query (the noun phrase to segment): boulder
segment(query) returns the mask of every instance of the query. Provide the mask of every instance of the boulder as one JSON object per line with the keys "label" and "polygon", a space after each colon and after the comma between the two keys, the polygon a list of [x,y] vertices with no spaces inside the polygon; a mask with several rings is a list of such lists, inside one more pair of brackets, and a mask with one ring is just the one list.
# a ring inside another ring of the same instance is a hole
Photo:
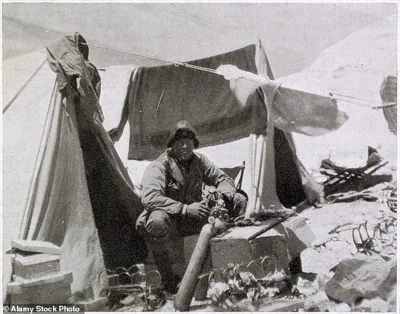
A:
{"label": "boulder", "polygon": [[364,256],[359,257],[350,259],[345,259],[336,266],[334,270],[335,273],[331,280],[326,284],[325,291],[328,297],[338,301],[345,302],[350,305],[355,305],[359,300],[366,299],[370,299],[381,296],[388,297],[388,292],[392,290],[393,285],[396,281],[396,260],[387,262]]}
{"label": "boulder", "polygon": [[390,261],[391,267],[389,273],[385,280],[382,282],[379,288],[380,292],[380,296],[381,296],[383,300],[387,300],[392,296],[392,292],[397,290],[397,259],[391,262]]}

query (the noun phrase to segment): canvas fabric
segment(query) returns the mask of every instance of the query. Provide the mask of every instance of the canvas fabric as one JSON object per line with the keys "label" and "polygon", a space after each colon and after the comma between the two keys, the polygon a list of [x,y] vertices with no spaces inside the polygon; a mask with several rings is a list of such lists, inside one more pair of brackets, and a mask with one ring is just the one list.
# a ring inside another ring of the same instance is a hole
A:
{"label": "canvas fabric", "polygon": [[[47,47],[48,57],[47,59],[52,70],[57,73],[58,89],[62,92],[68,84],[71,84],[80,91],[80,96],[85,98],[90,97],[92,101],[88,101],[85,108],[93,117],[101,122],[104,122],[104,116],[98,100],[100,93],[100,76],[96,67],[83,57],[83,52],[88,53],[88,46],[84,45],[85,49],[82,49],[82,43],[86,43],[85,39],[78,33],[73,36],[64,36]],[[90,83],[85,86],[77,86],[76,78],[81,78],[84,77],[90,78]],[[86,93],[82,92],[85,88]]]}
{"label": "canvas fabric", "polygon": [[[266,134],[268,116],[266,103],[270,102],[274,125],[282,130],[314,136],[322,135],[337,129],[347,120],[346,114],[339,111],[335,100],[331,98],[291,89],[277,83],[270,83],[275,92],[267,95],[272,99],[265,99],[266,94],[259,89],[260,85],[245,79],[228,80],[223,76],[176,64],[164,66],[137,68],[131,75],[124,106],[129,112],[130,132],[129,159],[150,160],[157,158],[165,148],[169,132],[179,120],[188,120],[196,130],[201,147],[220,144],[246,137],[252,133],[259,134]],[[266,54],[262,45],[258,43],[227,53],[188,62],[188,64],[208,69],[216,69],[221,65],[233,65],[242,70],[274,79]],[[270,86],[263,86],[264,90]]]}
{"label": "canvas fabric", "polygon": [[[263,185],[257,187],[258,191],[251,191],[250,203],[259,202],[251,207],[260,208],[260,191],[264,190],[262,199],[268,199],[276,205],[278,197],[285,206],[295,206],[306,197],[303,188],[303,183],[312,181],[309,175],[295,155],[293,142],[289,144],[288,134],[275,127],[273,121],[280,120],[280,126],[285,129],[283,121],[293,121],[293,112],[298,115],[300,109],[292,110],[293,102],[286,104],[279,110],[275,108],[281,104],[275,102],[280,83],[249,91],[255,84],[247,84],[244,79],[235,90],[231,83],[222,76],[181,66],[172,65],[136,69],[132,74],[128,87],[123,111],[129,110],[130,136],[129,159],[156,159],[165,149],[169,134],[177,122],[183,119],[187,120],[195,127],[201,147],[220,144],[255,134],[264,137],[263,142],[250,149],[250,162],[251,182]],[[258,43],[224,54],[190,62],[188,63],[207,68],[216,69],[222,64],[233,64],[242,70],[274,78],[262,44]],[[330,99],[326,98],[321,106],[314,109],[313,104],[307,104],[308,111],[302,117],[302,124],[298,124],[297,131],[305,125],[310,134],[337,128],[345,121],[334,123],[324,115],[325,111],[335,119],[338,115],[337,105]],[[304,101],[318,101],[317,97],[309,98],[303,93],[300,98]],[[313,121],[305,117],[315,112],[319,113]],[[287,122],[291,130],[295,129],[292,122]],[[280,100],[286,101],[287,97],[280,95]],[[268,146],[265,137],[270,132]],[[264,160],[270,161],[267,167]],[[269,110],[274,115],[268,115]],[[265,153],[262,157],[260,151]],[[317,124],[318,128],[312,127]],[[260,164],[263,159],[264,164]]]}
{"label": "canvas fabric", "polygon": [[[93,76],[94,72],[87,69],[94,66],[82,62],[82,58],[77,58],[77,68],[81,68],[79,75],[79,83],[75,84],[78,79],[74,76],[70,77],[63,69],[63,64],[55,60],[59,67],[56,68],[59,82],[60,77],[64,77],[68,83],[62,91],[62,95],[66,97],[67,102],[76,107],[77,127],[85,168],[87,183],[95,221],[104,255],[105,266],[111,270],[120,267],[130,268],[135,263],[143,261],[148,256],[144,240],[136,233],[135,222],[142,210],[140,198],[123,164],[118,155],[108,134],[102,125],[99,114],[102,112],[97,110],[95,104],[99,105],[98,96],[93,85],[96,81]],[[76,52],[79,41],[75,40],[71,45],[71,50]],[[53,58],[56,54],[52,54],[52,46],[48,49],[50,62],[54,62]],[[66,53],[59,52],[60,47],[54,43],[54,46],[63,57]],[[72,63],[67,64],[73,68]]]}
{"label": "canvas fabric", "polygon": [[380,93],[382,101],[388,103],[394,102],[396,105],[388,107],[383,108],[383,113],[386,120],[388,124],[388,128],[392,133],[397,134],[397,82],[397,77],[392,76],[388,76],[383,79]]}
{"label": "canvas fabric", "polygon": [[[129,106],[130,137],[129,158],[139,160],[151,160],[157,158],[165,149],[168,137],[175,124],[182,119],[190,122],[196,130],[201,147],[224,143],[248,136],[251,132],[263,133],[266,128],[266,119],[267,115],[261,94],[255,93],[249,97],[245,107],[238,101],[224,77],[210,73],[181,66],[170,65],[166,66],[138,68],[133,74],[127,92],[125,106]],[[251,45],[241,49],[215,56],[189,62],[190,64],[215,70],[221,64],[235,64],[241,69],[254,73],[258,72],[255,58],[256,50],[262,47]],[[267,74],[272,75],[268,65]]]}
{"label": "canvas fabric", "polygon": [[[34,178],[33,173],[37,172],[38,164],[36,156],[42,153],[44,147],[42,135],[49,109],[50,101],[55,79],[55,75],[47,64],[40,68],[24,89],[20,90],[22,86],[38,66],[45,58],[43,52],[19,63],[20,69],[6,63],[3,68],[3,74],[12,80],[3,81],[3,101],[16,97],[14,101],[2,118],[3,125],[2,186],[3,194],[2,211],[4,220],[2,237],[3,241],[3,252],[10,250],[12,240],[18,239],[28,197],[31,192],[31,188]],[[4,254],[2,266],[3,274],[3,299],[5,300],[8,282],[12,279],[12,265],[11,260],[12,254]],[[18,74],[26,79],[21,79],[15,83],[15,78]],[[11,82],[21,85],[13,86]]]}
{"label": "canvas fabric", "polygon": [[61,257],[62,269],[73,273],[72,291],[76,292],[91,288],[97,296],[105,282],[103,276],[97,277],[104,268],[103,254],[101,249],[98,235],[93,217],[92,209],[85,174],[85,170],[76,127],[76,117],[73,106],[69,105],[65,108],[67,102],[62,102],[60,94],[55,90],[50,106],[50,113],[47,118],[48,125],[45,140],[46,144],[42,154],[39,158],[40,162],[30,194],[21,231],[20,238],[24,239],[48,241],[61,247],[63,253]]}
{"label": "canvas fabric", "polygon": [[[54,86],[52,95],[46,94],[52,100],[48,103],[46,121],[37,135],[41,136],[40,145],[36,155],[28,158],[36,158],[35,168],[31,170],[32,176],[19,237],[24,239],[49,241],[61,247],[62,253],[61,263],[63,271],[72,271],[74,280],[72,284],[73,293],[93,288],[94,295],[98,296],[105,283],[105,268],[112,270],[118,267],[129,267],[136,263],[141,262],[147,257],[147,251],[143,239],[136,233],[135,222],[142,209],[140,199],[134,186],[107,133],[91,109],[94,103],[98,103],[97,95],[92,85],[93,79],[85,64],[80,64],[84,67],[79,76],[80,82],[79,86],[72,84],[77,77],[65,76],[62,66],[56,68],[58,77],[63,76],[68,82],[61,91],[58,85],[59,79]],[[49,52],[49,59],[53,60],[54,55]]]}

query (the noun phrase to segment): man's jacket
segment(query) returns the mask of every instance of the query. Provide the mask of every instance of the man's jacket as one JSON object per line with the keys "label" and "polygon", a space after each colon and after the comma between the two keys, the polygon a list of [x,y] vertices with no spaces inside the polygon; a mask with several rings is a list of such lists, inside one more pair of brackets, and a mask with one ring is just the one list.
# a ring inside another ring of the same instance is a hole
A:
{"label": "man's jacket", "polygon": [[210,186],[215,186],[219,192],[221,192],[228,201],[231,201],[236,191],[233,180],[202,154],[194,152],[188,173],[183,169],[174,157],[171,149],[169,149],[148,165],[144,173],[142,181],[142,203],[144,207],[144,211],[138,221],[142,218],[146,217],[149,212],[156,210],[163,210],[168,213],[174,215],[181,214],[184,205],[202,201],[202,189],[203,183]]}

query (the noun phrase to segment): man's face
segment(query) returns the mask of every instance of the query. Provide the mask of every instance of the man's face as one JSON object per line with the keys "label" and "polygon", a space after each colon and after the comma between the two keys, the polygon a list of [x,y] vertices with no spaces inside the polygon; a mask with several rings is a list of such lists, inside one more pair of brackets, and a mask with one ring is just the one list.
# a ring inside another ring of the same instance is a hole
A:
{"label": "man's face", "polygon": [[179,161],[185,161],[189,159],[192,156],[194,147],[194,141],[190,139],[186,139],[184,138],[185,139],[181,139],[175,140],[172,144],[172,149],[175,156]]}

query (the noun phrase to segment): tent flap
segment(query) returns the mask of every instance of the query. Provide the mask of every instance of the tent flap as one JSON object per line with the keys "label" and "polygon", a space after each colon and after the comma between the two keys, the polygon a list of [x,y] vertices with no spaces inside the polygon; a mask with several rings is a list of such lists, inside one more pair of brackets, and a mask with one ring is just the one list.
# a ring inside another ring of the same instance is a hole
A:
{"label": "tent flap", "polygon": [[38,172],[35,176],[25,213],[24,223],[20,235],[21,239],[40,240],[50,242],[62,247],[62,268],[66,271],[72,271],[74,279],[72,286],[72,292],[81,291],[88,288],[92,288],[95,294],[100,292],[103,283],[97,279],[97,275],[104,269],[103,253],[100,247],[100,243],[93,216],[91,203],[85,173],[85,168],[78,138],[77,122],[74,107],[61,99],[60,95],[57,90],[52,100],[50,113],[48,117],[49,123],[48,134],[44,139],[44,152],[39,157]]}
{"label": "tent flap", "polygon": [[[147,255],[145,243],[135,230],[135,220],[142,210],[140,199],[128,174],[101,122],[101,110],[96,110],[98,103],[98,89],[95,89],[97,69],[88,62],[83,62],[82,53],[76,46],[76,42],[67,36],[53,44],[48,50],[49,62],[58,66],[52,68],[57,74],[59,84],[61,76],[66,81],[62,90],[57,83],[51,94],[51,88],[47,96],[51,101],[43,130],[38,134],[42,137],[24,215],[20,238],[24,239],[48,241],[62,247],[61,270],[73,273],[72,293],[92,289],[96,298],[105,284],[105,268],[129,267],[144,260]],[[73,63],[56,57],[79,54]],[[17,105],[22,105],[17,98]]]}
{"label": "tent flap", "polygon": [[[71,47],[63,45],[68,38],[56,42],[53,46],[61,56],[65,55],[62,49],[67,49],[66,53],[78,54],[76,66],[79,71],[79,75],[70,77],[66,75],[67,83],[62,91],[67,103],[67,107],[75,108],[73,114],[76,118],[76,124],[79,136],[80,146],[83,158],[88,189],[96,226],[98,230],[101,245],[103,252],[106,269],[114,269],[118,267],[130,267],[135,263],[143,261],[148,256],[144,240],[136,233],[135,222],[142,210],[142,205],[139,197],[136,193],[134,186],[107,133],[102,125],[102,111],[96,109],[99,105],[97,91],[94,87],[97,82],[98,73],[96,67],[88,62],[83,62],[82,57],[86,51],[81,49],[80,43],[85,40],[77,33],[74,41],[67,41]],[[63,63],[56,59],[61,68],[57,68],[57,73],[65,73]],[[74,68],[71,62],[66,66]],[[48,59],[53,60],[54,53]]]}

